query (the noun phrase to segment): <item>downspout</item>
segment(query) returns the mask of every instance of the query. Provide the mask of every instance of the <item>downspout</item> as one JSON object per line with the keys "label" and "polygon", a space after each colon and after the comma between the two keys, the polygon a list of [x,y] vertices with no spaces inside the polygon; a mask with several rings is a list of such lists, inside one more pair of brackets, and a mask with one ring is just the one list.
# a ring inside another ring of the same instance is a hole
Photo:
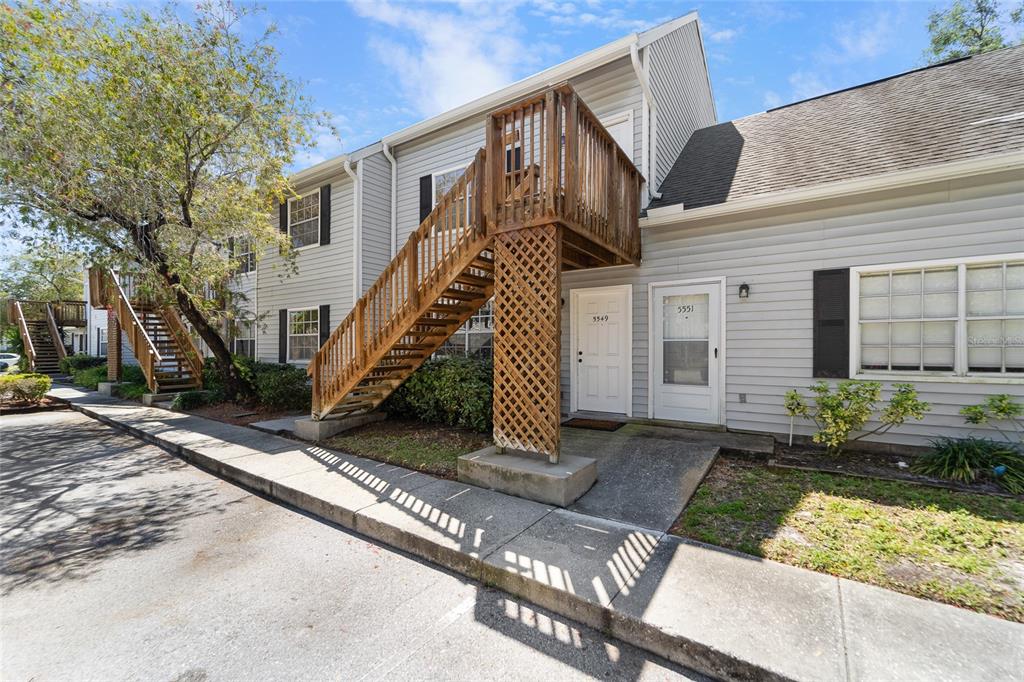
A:
{"label": "downspout", "polygon": [[391,237],[391,258],[393,259],[397,253],[397,163],[387,142],[382,141],[382,152],[389,162],[391,166],[391,197],[390,201]]}
{"label": "downspout", "polygon": [[648,167],[645,171],[649,195],[654,199],[660,199],[662,195],[652,189],[656,179],[653,175],[652,168],[656,170],[657,162],[657,103],[650,87],[648,75],[646,68],[646,56],[647,48],[645,48],[645,64],[641,64],[637,43],[633,42],[630,46],[630,55],[631,63],[640,84],[644,96],[649,103],[650,119],[650,151],[648,161]]}
{"label": "downspout", "polygon": [[355,306],[361,296],[361,264],[361,187],[362,165],[361,160],[356,162],[356,167],[353,171],[350,161],[346,159],[343,166],[345,171],[353,181],[353,235],[352,239],[353,253],[353,276],[352,305]]}

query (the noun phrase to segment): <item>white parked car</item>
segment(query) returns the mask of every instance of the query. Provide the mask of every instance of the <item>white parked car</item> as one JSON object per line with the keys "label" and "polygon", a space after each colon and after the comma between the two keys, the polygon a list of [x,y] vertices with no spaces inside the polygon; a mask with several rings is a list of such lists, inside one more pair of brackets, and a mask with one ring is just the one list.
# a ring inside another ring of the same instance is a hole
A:
{"label": "white parked car", "polygon": [[0,371],[4,371],[11,367],[16,366],[20,360],[20,356],[16,354],[4,352],[0,352]]}

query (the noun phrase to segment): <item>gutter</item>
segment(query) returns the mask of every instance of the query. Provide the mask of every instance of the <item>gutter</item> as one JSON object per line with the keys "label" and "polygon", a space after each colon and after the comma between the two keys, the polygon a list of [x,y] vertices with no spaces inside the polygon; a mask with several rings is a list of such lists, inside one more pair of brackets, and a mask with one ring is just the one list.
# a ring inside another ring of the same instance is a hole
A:
{"label": "gutter", "polygon": [[397,253],[397,163],[387,142],[382,142],[382,152],[389,162],[391,166],[391,177],[390,223],[391,234],[390,253],[392,260]]}
{"label": "gutter", "polygon": [[820,200],[848,197],[876,191],[954,179],[993,172],[1024,169],[1024,150],[952,162],[913,169],[827,183],[804,188],[763,194],[705,207],[686,209],[681,204],[659,208],[649,209],[646,217],[639,219],[640,228],[648,228],[686,223],[709,218],[741,214],[763,209],[798,205]]}
{"label": "gutter", "polygon": [[355,170],[353,170],[350,161],[346,159],[343,164],[343,169],[353,181],[353,235],[352,239],[353,253],[353,283],[352,298],[354,307],[361,296],[362,285],[361,280],[362,268],[361,245],[362,181],[362,160],[357,161]]}
{"label": "gutter", "polygon": [[635,40],[630,47],[630,60],[641,87],[644,96],[649,103],[650,149],[649,154],[646,160],[648,166],[644,170],[644,175],[647,180],[647,193],[651,199],[661,199],[662,193],[652,190],[652,185],[655,180],[651,172],[651,165],[657,163],[652,160],[657,159],[657,102],[650,87],[648,75],[646,68],[646,47],[645,51],[645,64],[641,65],[638,46]]}

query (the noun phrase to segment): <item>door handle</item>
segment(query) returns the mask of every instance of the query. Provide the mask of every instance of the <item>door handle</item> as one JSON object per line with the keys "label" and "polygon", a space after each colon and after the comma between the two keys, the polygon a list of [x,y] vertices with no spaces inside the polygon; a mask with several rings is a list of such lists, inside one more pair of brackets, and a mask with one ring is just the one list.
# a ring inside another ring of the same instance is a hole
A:
{"label": "door handle", "polygon": [[718,349],[717,346],[714,350],[714,356],[716,360],[718,357]]}

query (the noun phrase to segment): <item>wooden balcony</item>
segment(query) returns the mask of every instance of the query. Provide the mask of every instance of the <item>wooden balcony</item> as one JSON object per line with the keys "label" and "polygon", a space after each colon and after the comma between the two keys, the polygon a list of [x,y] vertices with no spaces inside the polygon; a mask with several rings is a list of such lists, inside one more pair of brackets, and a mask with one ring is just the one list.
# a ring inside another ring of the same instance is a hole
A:
{"label": "wooden balcony", "polygon": [[[485,205],[488,229],[493,234],[556,223],[562,227],[561,265],[566,270],[639,263],[641,254],[639,224],[641,190],[645,179],[586,104],[566,82],[489,115],[486,141],[487,175]],[[522,186],[526,189],[514,194],[510,189]]]}

